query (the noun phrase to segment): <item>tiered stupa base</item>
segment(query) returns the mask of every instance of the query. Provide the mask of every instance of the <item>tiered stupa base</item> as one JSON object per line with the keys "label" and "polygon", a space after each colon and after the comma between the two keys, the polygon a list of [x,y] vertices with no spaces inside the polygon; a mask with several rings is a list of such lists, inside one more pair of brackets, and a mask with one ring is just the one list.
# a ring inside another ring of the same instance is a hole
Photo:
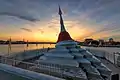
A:
{"label": "tiered stupa base", "polygon": [[109,77],[111,73],[111,70],[107,68],[104,64],[102,64],[100,60],[99,60],[89,52],[86,50],[79,47],[79,49],[77,43],[71,38],[69,34],[65,29],[64,23],[62,17],[62,12],[59,6],[60,23],[61,27],[61,29],[60,34],[59,34],[56,46],[56,48],[46,53],[44,53],[44,55],[39,58],[38,63],[39,64],[41,65],[36,67],[43,71],[47,71],[54,74],[50,74],[52,75],[56,74],[54,73],[61,75],[61,77],[70,77],[74,79],[72,80],[107,80]]}
{"label": "tiered stupa base", "polygon": [[[91,53],[84,49],[76,47],[77,46],[76,42],[73,41],[73,42],[68,45],[68,43],[71,41],[64,41],[67,42],[67,45],[62,43],[64,45],[62,45],[58,43],[57,44],[55,49],[51,50],[47,53],[46,53],[42,56],[40,58],[38,62],[40,63],[38,64],[44,64],[42,63],[47,64],[56,65],[56,67],[60,68],[62,72],[62,76],[63,75],[67,77],[69,77],[76,78],[82,80],[88,80],[86,79],[93,80],[105,80],[105,78],[108,79],[111,73],[111,70],[107,68],[104,64],[101,63],[101,61],[91,54]],[[77,73],[76,71],[77,69]]]}

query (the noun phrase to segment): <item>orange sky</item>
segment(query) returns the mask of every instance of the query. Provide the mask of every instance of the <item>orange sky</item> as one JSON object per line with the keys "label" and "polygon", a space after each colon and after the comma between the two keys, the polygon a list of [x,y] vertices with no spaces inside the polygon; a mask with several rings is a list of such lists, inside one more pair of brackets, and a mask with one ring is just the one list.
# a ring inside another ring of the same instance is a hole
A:
{"label": "orange sky", "polygon": [[112,37],[115,41],[120,41],[120,9],[119,11],[120,0],[94,0],[79,0],[81,2],[78,2],[78,0],[69,1],[62,0],[57,1],[57,0],[48,1],[40,0],[29,0],[31,1],[25,0],[17,0],[10,1],[4,0],[0,0],[0,6],[1,4],[0,11],[0,40],[6,40],[10,38],[11,36],[12,40],[20,40],[39,41],[46,41],[44,42],[50,41],[55,42],[57,41],[57,37],[59,33],[60,28],[58,10],[58,4],[60,5],[63,13],[63,17],[66,29],[74,40],[82,41],[86,38],[100,39],[104,39],[107,40]]}
{"label": "orange sky", "polygon": [[[8,29],[5,31],[11,30],[10,34],[4,34],[4,33],[0,35],[1,36],[0,38],[7,39],[10,37],[13,39],[11,40],[21,40],[25,39],[23,40],[36,41],[40,41],[49,42],[47,41],[56,42],[57,40],[57,38],[59,33],[60,27],[59,20],[59,16],[55,17],[53,17],[53,19],[43,22],[38,21],[38,22],[26,24],[22,25],[22,28],[28,29],[28,31],[26,30],[21,29],[17,28],[13,29],[14,28],[10,29]],[[82,41],[86,38],[89,38],[89,37],[85,36],[88,35],[89,35],[93,33],[93,32],[97,30],[95,27],[97,25],[91,25],[87,23],[81,21],[81,23],[77,21],[68,20],[64,20],[64,22],[66,29],[70,34],[73,39],[75,40]],[[97,34],[99,35],[90,36],[90,37],[91,38],[98,39],[101,37],[98,37],[104,34]],[[90,26],[94,27],[94,30],[91,28],[90,27]],[[98,24],[97,26],[99,27]]]}

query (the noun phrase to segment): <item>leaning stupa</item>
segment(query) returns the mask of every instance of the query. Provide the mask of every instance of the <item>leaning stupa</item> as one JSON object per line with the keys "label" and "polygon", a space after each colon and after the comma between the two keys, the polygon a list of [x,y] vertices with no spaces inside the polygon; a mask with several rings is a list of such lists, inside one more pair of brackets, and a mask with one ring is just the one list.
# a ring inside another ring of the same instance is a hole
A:
{"label": "leaning stupa", "polygon": [[[48,65],[48,66],[44,68],[40,68],[44,71],[50,71],[51,73],[51,75],[55,75],[61,77],[58,75],[62,75],[63,78],[70,77],[74,79],[72,80],[78,80],[76,79],[81,80],[108,80],[111,74],[111,70],[106,67],[102,62],[101,64],[101,61],[94,56],[88,51],[82,48],[78,47],[76,42],[74,41],[66,30],[64,24],[62,16],[62,12],[59,6],[60,23],[60,28],[61,28],[58,38],[55,48],[50,50],[46,53],[44,53],[44,55],[39,58],[38,63],[41,64]],[[59,71],[55,71],[58,69],[59,69]]]}

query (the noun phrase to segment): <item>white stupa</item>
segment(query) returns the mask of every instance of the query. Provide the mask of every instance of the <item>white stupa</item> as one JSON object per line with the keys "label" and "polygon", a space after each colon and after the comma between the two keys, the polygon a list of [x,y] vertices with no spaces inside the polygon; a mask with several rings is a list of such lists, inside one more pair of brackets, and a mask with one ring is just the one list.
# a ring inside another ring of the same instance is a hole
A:
{"label": "white stupa", "polygon": [[[56,46],[54,47],[56,48],[49,51],[39,58],[38,62],[41,64],[45,64],[58,65],[58,67],[62,70],[62,74],[66,76],[72,77],[73,79],[84,80],[106,80],[110,77],[111,71],[111,70],[107,68],[104,64],[100,63],[102,62],[94,56],[88,51],[79,47],[78,49],[77,44],[73,39],[72,39],[67,31],[66,31],[62,17],[62,12],[60,8],[59,6],[60,23],[61,29],[61,30],[59,34],[59,35]],[[47,67],[46,70],[48,69]],[[59,67],[60,66],[62,67]]]}

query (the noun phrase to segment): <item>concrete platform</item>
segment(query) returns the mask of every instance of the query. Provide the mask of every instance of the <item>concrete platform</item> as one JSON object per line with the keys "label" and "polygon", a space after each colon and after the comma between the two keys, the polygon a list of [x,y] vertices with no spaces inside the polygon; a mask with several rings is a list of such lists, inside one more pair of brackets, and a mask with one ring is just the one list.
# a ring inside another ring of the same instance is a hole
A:
{"label": "concrete platform", "polygon": [[8,73],[4,71],[0,70],[0,80],[30,80],[32,79],[25,78],[14,74]]}
{"label": "concrete platform", "polygon": [[112,70],[112,74],[111,75],[115,74],[119,74],[119,78],[120,76],[120,67],[117,66],[108,61],[109,60],[99,58],[99,61],[100,59],[102,63],[108,67],[108,68]]}

